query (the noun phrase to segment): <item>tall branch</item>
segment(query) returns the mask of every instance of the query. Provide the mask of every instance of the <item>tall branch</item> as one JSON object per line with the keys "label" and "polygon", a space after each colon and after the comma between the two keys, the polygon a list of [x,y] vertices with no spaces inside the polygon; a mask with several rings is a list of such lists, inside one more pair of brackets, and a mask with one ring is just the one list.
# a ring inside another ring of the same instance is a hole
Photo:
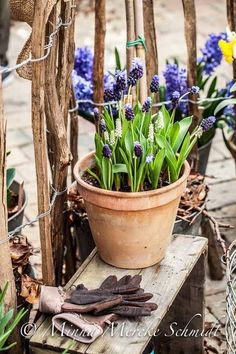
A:
{"label": "tall branch", "polygon": [[[106,23],[106,0],[95,0],[95,26],[94,49],[94,71],[93,75],[94,93],[93,98],[95,102],[103,102],[104,90],[104,85],[103,81],[104,73],[104,63],[105,45]],[[98,129],[97,122],[96,124],[96,129]]]}
{"label": "tall branch", "polygon": [[[45,62],[42,61],[32,63],[32,124],[34,144],[35,158],[37,181],[38,209],[39,213],[42,213],[49,209],[49,187],[47,163],[47,154],[45,130],[44,99],[44,74]],[[48,285],[55,285],[55,277],[53,264],[52,245],[50,229],[50,216],[46,216],[39,221],[42,258],[42,267],[43,281]],[[46,20],[45,11],[47,4],[47,0],[43,3],[39,0],[35,0],[35,13],[32,30],[32,54],[33,58],[40,58],[44,53]]]}
{"label": "tall branch", "polygon": [[[135,34],[134,15],[134,0],[125,0],[126,10],[126,16],[127,36],[127,43],[135,40]],[[128,47],[127,45],[126,52],[126,57],[127,71],[129,72],[131,68],[132,64],[132,60],[136,55],[136,49],[134,46]]]}
{"label": "tall branch", "polygon": [[156,37],[155,23],[154,10],[154,5],[153,0],[143,0],[144,18],[144,25],[145,37],[147,48],[146,58],[147,76],[147,80],[148,84],[150,83],[153,76],[154,75],[158,73],[158,55]]}
{"label": "tall branch", "polygon": [[[144,29],[143,8],[143,0],[135,0],[134,3],[135,26],[135,34],[137,39],[139,37],[137,36],[141,36],[143,39],[144,37]],[[141,44],[136,45],[137,56],[140,57],[144,65],[144,72],[143,76],[140,81],[140,99],[141,103],[143,103],[147,96],[147,85],[146,68],[145,47]]]}

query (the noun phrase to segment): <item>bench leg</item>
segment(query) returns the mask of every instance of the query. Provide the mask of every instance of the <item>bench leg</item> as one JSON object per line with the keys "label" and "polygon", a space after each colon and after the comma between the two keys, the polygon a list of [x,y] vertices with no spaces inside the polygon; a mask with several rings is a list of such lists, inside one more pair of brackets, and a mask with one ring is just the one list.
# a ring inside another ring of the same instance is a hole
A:
{"label": "bench leg", "polygon": [[203,254],[199,259],[183,286],[162,322],[159,328],[161,335],[154,338],[155,354],[203,354],[203,344],[204,336],[203,338],[204,324],[204,310],[205,306],[204,297],[205,272],[206,258],[206,254]]}

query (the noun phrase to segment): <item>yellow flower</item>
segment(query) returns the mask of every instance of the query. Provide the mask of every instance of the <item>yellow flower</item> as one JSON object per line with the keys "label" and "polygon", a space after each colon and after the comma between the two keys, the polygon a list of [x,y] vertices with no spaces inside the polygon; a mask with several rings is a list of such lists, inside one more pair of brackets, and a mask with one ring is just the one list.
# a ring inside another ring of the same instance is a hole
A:
{"label": "yellow flower", "polygon": [[234,49],[234,41],[230,42],[226,42],[226,41],[221,39],[218,43],[224,57],[227,62],[232,63],[234,58],[233,59]]}
{"label": "yellow flower", "polygon": [[218,43],[222,53],[224,56],[226,61],[230,63],[232,63],[235,58],[236,60],[236,33],[229,30],[231,29],[227,28],[226,27],[227,38],[228,36],[228,41],[223,40],[221,39]]}

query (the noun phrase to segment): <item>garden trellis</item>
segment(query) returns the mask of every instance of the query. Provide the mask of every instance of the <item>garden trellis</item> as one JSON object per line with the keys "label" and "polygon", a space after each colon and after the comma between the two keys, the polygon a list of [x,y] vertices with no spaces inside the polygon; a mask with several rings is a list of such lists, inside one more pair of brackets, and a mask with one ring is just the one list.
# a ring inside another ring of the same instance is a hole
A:
{"label": "garden trellis", "polygon": [[[55,5],[47,22],[45,15],[47,2],[35,1],[35,13],[32,31],[32,52],[29,58],[23,63],[16,65],[11,69],[17,69],[23,64],[32,64],[32,126],[34,142],[36,166],[39,216],[32,221],[39,220],[42,256],[43,278],[44,282],[51,285],[61,283],[61,278],[64,246],[65,242],[65,209],[68,167],[70,163],[74,165],[78,155],[77,147],[78,143],[78,128],[76,102],[72,90],[71,74],[74,60],[74,33],[75,1],[60,0]],[[153,1],[137,0],[135,10],[134,1],[126,0],[127,30],[127,42],[134,42],[140,34],[146,40],[147,52],[139,42],[136,53],[144,58],[146,53],[147,75],[149,79],[158,71],[158,57],[154,18]],[[104,59],[104,46],[106,27],[105,0],[95,0],[95,42],[94,81],[94,105],[103,106],[103,89]],[[196,81],[196,20],[194,0],[183,0],[186,42],[188,51],[188,83],[191,87]],[[198,106],[203,100],[191,97],[189,101],[190,110],[194,117],[194,127],[200,119]],[[235,29],[234,21],[236,8],[235,1],[229,0],[227,4],[228,21],[231,29]],[[236,254],[228,253],[227,274],[230,280],[232,275],[232,263]],[[127,67],[128,69],[137,46],[127,47]],[[231,309],[234,297],[230,296],[232,288],[228,286],[227,307]],[[235,349],[232,339],[233,331],[226,334],[231,346],[229,353],[233,353]],[[49,179],[50,174],[54,191],[53,202],[53,209],[50,203],[51,194]],[[6,253],[7,243],[0,240],[1,252]],[[144,24],[137,15],[141,10],[143,4]],[[234,79],[236,78],[236,61],[233,65]],[[158,107],[169,102],[160,102],[155,105]],[[1,127],[2,137],[4,137],[4,123]],[[68,129],[70,129],[70,142],[67,138]],[[49,159],[51,172],[49,173],[47,165]],[[71,116],[71,121],[68,120],[68,112]],[[6,223],[2,214],[1,221]],[[228,325],[232,318],[228,317]],[[142,89],[146,91],[145,84]],[[6,237],[6,232],[1,237]],[[231,326],[226,326],[227,331]],[[79,99],[78,104],[83,101]],[[55,194],[59,197],[54,198]],[[4,196],[0,197],[4,200]]]}

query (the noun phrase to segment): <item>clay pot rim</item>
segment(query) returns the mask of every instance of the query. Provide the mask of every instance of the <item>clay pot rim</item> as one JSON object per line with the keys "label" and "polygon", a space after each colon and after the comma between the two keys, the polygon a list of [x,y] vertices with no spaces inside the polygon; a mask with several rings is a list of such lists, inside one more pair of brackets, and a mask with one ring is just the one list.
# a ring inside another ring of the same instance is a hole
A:
{"label": "clay pot rim", "polygon": [[163,194],[168,192],[176,188],[182,184],[187,178],[190,172],[190,166],[186,159],[184,163],[184,170],[182,176],[176,181],[167,186],[153,190],[148,191],[136,192],[123,192],[113,191],[107,190],[93,186],[84,181],[81,177],[79,173],[79,166],[86,160],[91,160],[95,153],[95,151],[91,151],[79,160],[77,162],[74,167],[73,172],[75,178],[77,182],[83,187],[91,192],[101,195],[106,195],[111,197],[124,198],[133,198],[150,197],[155,196],[158,194]]}

